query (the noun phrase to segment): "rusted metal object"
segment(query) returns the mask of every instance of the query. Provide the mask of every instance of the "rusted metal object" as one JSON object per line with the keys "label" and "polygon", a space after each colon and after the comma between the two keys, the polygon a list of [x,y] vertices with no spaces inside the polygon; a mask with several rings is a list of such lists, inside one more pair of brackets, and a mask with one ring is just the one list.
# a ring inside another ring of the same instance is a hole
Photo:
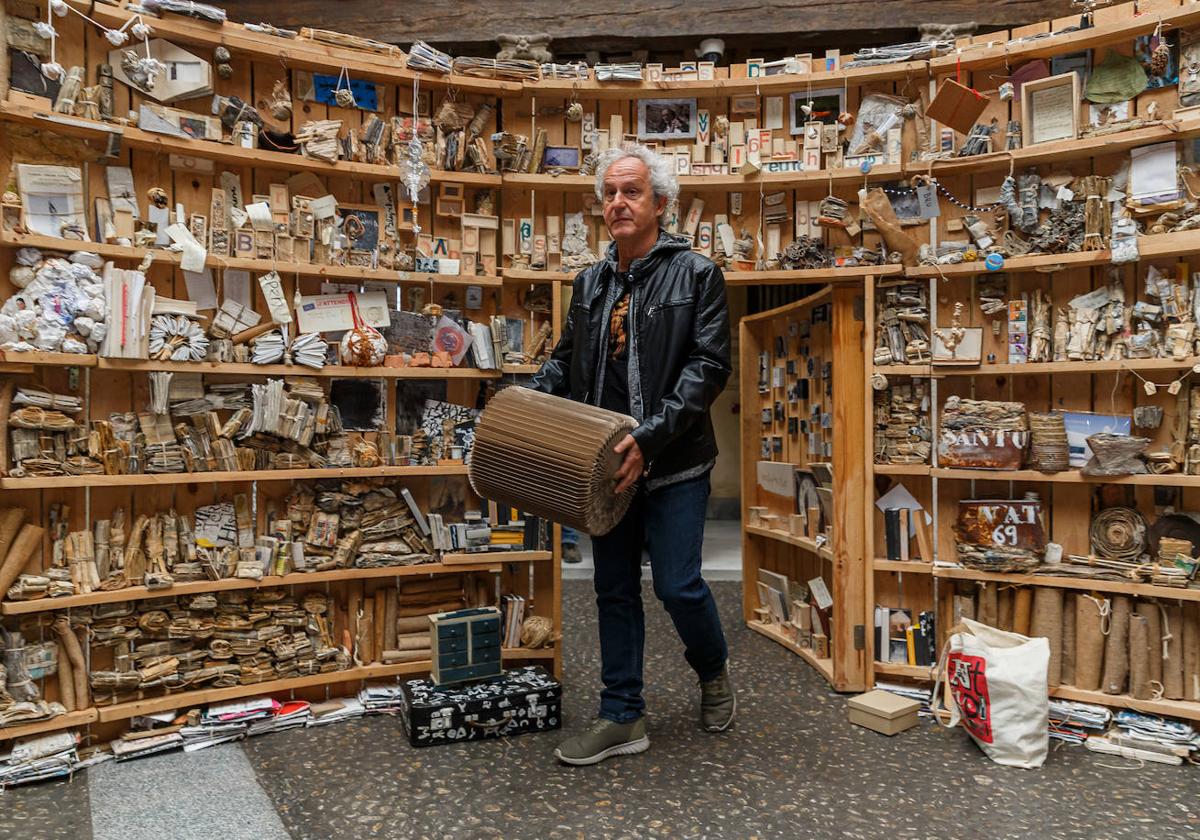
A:
{"label": "rusted metal object", "polygon": [[1042,502],[1035,499],[1020,500],[960,500],[955,530],[958,559],[965,566],[991,572],[1013,572],[1028,571],[1039,565],[1046,546]]}
{"label": "rusted metal object", "polygon": [[1014,402],[980,401],[951,396],[944,405],[938,444],[939,466],[1007,470],[1021,468],[1029,441],[1027,416],[1023,404]]}

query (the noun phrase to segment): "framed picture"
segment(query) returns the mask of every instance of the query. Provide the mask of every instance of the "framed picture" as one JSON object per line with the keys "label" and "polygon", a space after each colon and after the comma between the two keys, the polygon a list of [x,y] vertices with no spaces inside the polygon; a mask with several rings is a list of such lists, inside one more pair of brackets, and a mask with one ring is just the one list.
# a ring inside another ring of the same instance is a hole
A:
{"label": "framed picture", "polygon": [[349,239],[351,250],[372,252],[377,250],[379,243],[380,226],[382,209],[377,206],[342,204],[336,209],[342,221],[342,232]]}
{"label": "framed picture", "polygon": [[581,159],[581,148],[574,146],[545,146],[542,164],[544,169],[556,168],[566,170],[579,170]]}
{"label": "framed picture", "polygon": [[697,100],[693,99],[641,99],[638,103],[638,140],[661,140],[694,139],[697,132]]}
{"label": "framed picture", "polygon": [[1111,123],[1129,119],[1131,110],[1131,100],[1126,100],[1122,102],[1103,104],[1089,103],[1089,124],[1093,127],[1102,127]]}
{"label": "framed picture", "polygon": [[[840,88],[793,92],[789,95],[790,134],[794,136],[803,134],[805,123],[812,122],[820,122],[826,124],[834,124],[845,108],[845,91]],[[810,114],[804,111],[810,101],[812,102]]]}
{"label": "framed picture", "polygon": [[1033,144],[1077,137],[1079,130],[1079,103],[1081,96],[1079,77],[1074,71],[1028,82],[1021,87],[1021,111],[1022,145],[1027,147]]}
{"label": "framed picture", "polygon": [[732,114],[740,114],[744,115],[753,114],[757,114],[759,110],[759,100],[757,96],[749,95],[751,96],[735,96],[731,98],[731,105],[730,109]]}

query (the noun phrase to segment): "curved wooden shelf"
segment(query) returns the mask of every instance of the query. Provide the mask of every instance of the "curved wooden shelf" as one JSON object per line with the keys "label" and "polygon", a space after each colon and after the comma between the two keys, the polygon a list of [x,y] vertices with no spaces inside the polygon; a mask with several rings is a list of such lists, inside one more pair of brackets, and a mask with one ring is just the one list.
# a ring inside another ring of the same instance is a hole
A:
{"label": "curved wooden shelf", "polygon": [[827,658],[823,659],[816,656],[811,649],[805,648],[790,640],[772,625],[752,620],[747,622],[747,626],[752,630],[776,642],[792,652],[798,655],[816,669],[823,678],[832,685],[834,679],[832,659]]}
{"label": "curved wooden shelf", "polygon": [[867,278],[896,276],[903,274],[904,268],[898,265],[868,265],[864,266],[838,267],[811,269],[748,271],[725,271],[724,276],[728,286],[847,283],[859,282]]}
{"label": "curved wooden shelf", "polygon": [[502,279],[506,281],[525,281],[547,283],[558,281],[563,282],[571,282],[578,272],[539,270],[506,268],[501,270]]}
{"label": "curved wooden shelf", "polygon": [[[1014,364],[987,364],[980,366],[932,366],[932,372],[926,374],[936,378],[969,376],[1046,375],[1084,375],[1130,371],[1136,371],[1140,373],[1175,372],[1191,369],[1200,362],[1200,355],[1181,360],[1167,359],[1136,359]],[[886,373],[888,368],[877,368],[878,372]]]}
{"label": "curved wooden shelf", "polygon": [[1113,706],[1131,709],[1151,714],[1196,721],[1200,721],[1200,703],[1180,700],[1140,700],[1127,695],[1114,695],[1096,691],[1083,690],[1071,686],[1062,685],[1048,689],[1052,697],[1104,706]]}
{"label": "curved wooden shelf", "polygon": [[[393,664],[376,664],[327,673],[221,688],[196,690],[95,708],[101,723],[125,720],[136,716],[191,708],[244,697],[253,697],[305,688],[389,677],[423,674],[430,671],[432,663],[426,660]],[[502,650],[503,660],[545,659],[554,657],[555,649],[536,649],[515,648]]]}
{"label": "curved wooden shelf", "polygon": [[[508,96],[521,94],[522,83],[500,81],[453,74],[444,75],[408,69],[405,65],[405,55],[398,47],[393,55],[327,45],[309,40],[292,39],[248,31],[241,23],[214,24],[171,14],[157,17],[146,15],[155,37],[212,48],[223,44],[237,57],[250,57],[272,63],[283,60],[287,66],[328,72],[330,67],[345,66],[352,77],[361,77],[388,84],[410,86],[418,78],[422,87],[453,87],[463,92]],[[74,5],[99,22],[119,28],[132,16],[128,11],[108,5],[72,0]]]}
{"label": "curved wooden shelf", "polygon": [[157,474],[60,476],[19,478],[9,477],[0,478],[0,490],[39,489],[56,489],[90,487],[143,486],[169,486],[174,485],[322,479],[443,476],[468,475],[467,465],[445,465],[441,466],[377,467],[371,468],[315,468],[284,470],[266,470],[231,472],[172,473]]}
{"label": "curved wooden shelf", "polygon": [[[120,136],[124,146],[199,157],[231,165],[290,172],[303,171],[332,176],[352,176],[366,183],[398,181],[398,168],[391,166],[369,164],[343,160],[331,163],[294,154],[258,149],[246,149],[222,142],[191,139],[187,140],[145,131],[133,125],[122,126],[26,108],[12,103],[0,103],[0,118],[15,122],[33,125],[58,133],[89,139],[105,138],[114,134]],[[429,182],[460,184],[470,187],[500,187],[500,175],[432,170]]]}
{"label": "curved wooden shelf", "polygon": [[538,364],[514,364],[512,365],[504,365],[502,369],[503,375],[531,375],[535,374],[540,370],[542,366]]}
{"label": "curved wooden shelf", "polygon": [[833,558],[832,549],[824,545],[818,547],[816,541],[807,537],[793,535],[785,531],[757,526],[745,525],[745,533],[782,542],[809,552],[831,562]]}
{"label": "curved wooden shelf", "polygon": [[[779,189],[804,189],[810,187],[816,190],[828,191],[830,185],[859,187],[866,181],[879,183],[900,180],[904,175],[904,167],[899,164],[883,164],[874,166],[866,177],[857,167],[786,173],[758,173],[748,176],[738,174],[724,175],[683,175],[678,177],[680,189],[692,191],[713,190],[752,190],[759,187]],[[562,191],[589,192],[595,188],[594,176],[564,174],[560,175],[524,173],[502,173],[503,183],[506,188],[515,187],[530,189],[552,189]],[[922,173],[927,171],[927,166],[919,168]]]}
{"label": "curved wooden shelf", "polygon": [[264,577],[260,580],[230,578],[213,581],[208,580],[177,583],[165,589],[149,589],[143,586],[56,598],[45,598],[29,601],[6,601],[0,604],[0,614],[17,615],[81,608],[98,604],[117,603],[159,598],[229,591],[384,578],[394,578],[484,571],[497,568],[503,563],[548,561],[552,559],[552,552],[519,552],[513,551],[486,555],[472,554],[470,561],[433,563],[377,568],[352,568]]}
{"label": "curved wooden shelf", "polygon": [[[454,286],[502,287],[502,278],[492,275],[452,275],[347,266],[336,266],[242,258],[222,258],[209,255],[206,259],[206,265],[213,268],[240,269],[262,273],[274,270],[284,275],[310,276],[325,279],[428,284]],[[33,234],[2,232],[0,236],[0,248],[36,247],[40,250],[68,253],[79,251],[93,252],[107,259],[139,263],[148,253],[153,254],[155,263],[180,264],[181,254],[164,249],[144,249],[103,243],[83,242]]]}
{"label": "curved wooden shelf", "polygon": [[1026,574],[1005,574],[984,572],[962,567],[939,566],[932,571],[936,578],[981,581],[1032,586],[1041,586],[1084,591],[1094,591],[1186,601],[1200,601],[1200,588],[1180,588],[1133,582],[1059,576],[1034,572]]}
{"label": "curved wooden shelf", "polygon": [[1044,473],[1033,470],[996,470],[972,469],[933,468],[930,474],[939,479],[997,481],[1016,481],[1038,483],[1113,484],[1177,486],[1184,487],[1200,487],[1200,475],[1167,474],[1163,475],[1083,476],[1077,469],[1056,473]]}
{"label": "curved wooden shelf", "polygon": [[96,707],[68,713],[45,720],[26,723],[8,727],[0,727],[0,741],[6,741],[81,726],[88,725],[97,721],[99,716]]}

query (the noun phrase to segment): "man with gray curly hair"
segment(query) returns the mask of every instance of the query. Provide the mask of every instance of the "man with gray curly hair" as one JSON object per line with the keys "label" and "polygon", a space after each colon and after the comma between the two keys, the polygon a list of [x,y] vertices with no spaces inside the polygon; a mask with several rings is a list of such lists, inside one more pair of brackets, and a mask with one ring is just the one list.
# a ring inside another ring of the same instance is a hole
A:
{"label": "man with gray curly hair", "polygon": [[727,648],[713,595],[701,575],[701,551],[711,469],[718,451],[708,410],[730,377],[730,334],[723,273],[710,260],[692,251],[692,239],[665,232],[660,221],[680,190],[672,167],[652,149],[638,145],[605,151],[597,164],[596,191],[613,242],[604,258],[575,277],[571,307],[559,343],[532,383],[533,388],[630,415],[638,426],[614,447],[623,459],[615,478],[618,494],[641,480],[627,514],[611,532],[593,538],[603,684],[598,720],[590,729],[559,744],[555,755],[566,764],[592,765],[612,756],[643,752],[649,745],[644,718],[643,681],[644,616],[641,595],[641,556],[649,553],[654,592],[663,603],[684,644],[686,660],[696,673],[701,687],[700,724],[707,732],[725,731],[733,722],[737,703],[728,677]]}

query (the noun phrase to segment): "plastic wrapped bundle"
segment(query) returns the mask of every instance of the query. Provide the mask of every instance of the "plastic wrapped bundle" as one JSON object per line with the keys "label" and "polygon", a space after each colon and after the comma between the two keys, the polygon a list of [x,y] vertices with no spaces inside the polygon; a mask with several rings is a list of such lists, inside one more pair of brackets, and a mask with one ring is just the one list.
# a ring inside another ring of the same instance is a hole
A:
{"label": "plastic wrapped bundle", "polygon": [[474,491],[480,496],[571,527],[592,535],[604,535],[622,519],[635,492],[633,486],[617,496],[614,476],[623,458],[613,451],[615,445],[637,426],[630,416],[522,388],[510,387],[495,395],[477,422],[469,476]]}

